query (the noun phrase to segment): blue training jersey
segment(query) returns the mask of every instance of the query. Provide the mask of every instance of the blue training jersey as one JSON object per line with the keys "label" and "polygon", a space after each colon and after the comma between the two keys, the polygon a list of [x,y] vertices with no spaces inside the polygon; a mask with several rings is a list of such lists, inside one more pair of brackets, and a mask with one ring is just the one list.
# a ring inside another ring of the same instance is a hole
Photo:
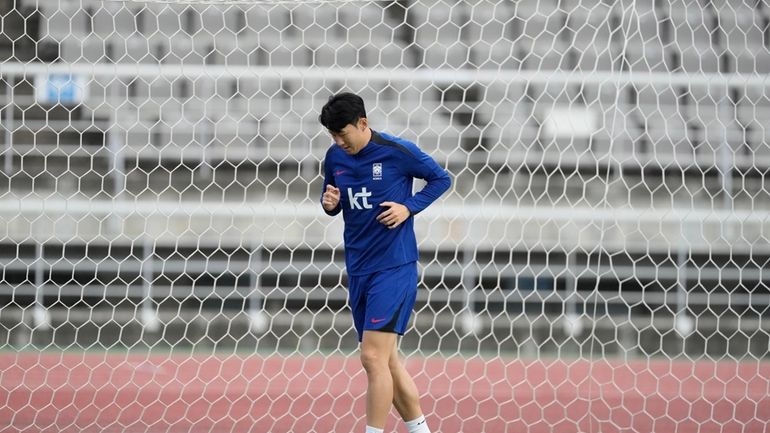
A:
{"label": "blue training jersey", "polygon": [[[418,256],[413,217],[437,199],[450,187],[451,181],[447,172],[412,142],[386,134],[373,131],[371,141],[355,155],[349,155],[334,143],[327,152],[324,163],[324,182],[321,196],[329,184],[340,189],[340,202],[337,208],[326,214],[335,215],[342,211],[345,225],[344,236],[346,266],[349,275],[364,275],[416,261]],[[395,229],[389,229],[375,218],[388,208],[379,205],[387,201],[399,203],[410,209],[411,216]],[[413,178],[423,179],[428,183],[421,191],[413,195]]]}

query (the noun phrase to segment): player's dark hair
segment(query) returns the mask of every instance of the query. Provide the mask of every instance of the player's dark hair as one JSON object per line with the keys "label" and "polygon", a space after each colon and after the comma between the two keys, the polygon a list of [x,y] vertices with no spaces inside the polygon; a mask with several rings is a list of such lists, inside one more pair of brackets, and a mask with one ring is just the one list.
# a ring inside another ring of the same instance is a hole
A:
{"label": "player's dark hair", "polygon": [[354,93],[344,92],[330,96],[327,102],[323,107],[319,116],[319,122],[330,131],[335,132],[339,132],[349,124],[355,125],[360,118],[367,118],[364,102],[362,98]]}

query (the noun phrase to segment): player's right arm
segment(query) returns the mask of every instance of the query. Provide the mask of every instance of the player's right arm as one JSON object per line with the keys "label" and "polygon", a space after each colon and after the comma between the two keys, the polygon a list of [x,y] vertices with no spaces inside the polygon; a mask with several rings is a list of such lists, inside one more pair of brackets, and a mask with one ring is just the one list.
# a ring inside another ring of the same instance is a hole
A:
{"label": "player's right arm", "polygon": [[324,180],[321,198],[321,203],[324,210],[327,214],[332,216],[336,215],[341,211],[340,202],[340,191],[337,187],[332,171],[333,164],[329,158],[329,153],[328,151],[324,163]]}

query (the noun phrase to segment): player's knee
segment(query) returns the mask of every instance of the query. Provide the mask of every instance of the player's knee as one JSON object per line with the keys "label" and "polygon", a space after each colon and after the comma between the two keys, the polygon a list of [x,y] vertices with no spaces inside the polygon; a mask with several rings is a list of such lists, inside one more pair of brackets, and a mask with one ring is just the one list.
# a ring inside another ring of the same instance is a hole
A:
{"label": "player's knee", "polygon": [[362,365],[367,372],[371,372],[388,369],[388,361],[389,357],[387,353],[382,353],[374,348],[362,348],[360,358]]}

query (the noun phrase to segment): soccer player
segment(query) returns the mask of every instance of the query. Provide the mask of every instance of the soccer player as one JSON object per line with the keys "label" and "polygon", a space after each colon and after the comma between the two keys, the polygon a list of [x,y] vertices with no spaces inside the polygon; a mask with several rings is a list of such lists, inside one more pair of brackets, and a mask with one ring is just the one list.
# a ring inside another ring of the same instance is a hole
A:
{"label": "soccer player", "polygon": [[[334,142],[325,155],[323,188],[321,202],[326,214],[333,215],[343,212],[346,268],[349,276],[349,302],[361,347],[360,357],[367,376],[366,433],[382,433],[392,404],[406,423],[409,433],[430,433],[421,409],[416,385],[400,360],[397,347],[397,335],[404,335],[416,298],[418,253],[414,228],[414,217],[441,196],[451,186],[450,176],[434,160],[409,141],[370,129],[363,99],[351,92],[331,96],[322,109],[318,120],[330,133]],[[422,190],[413,195],[413,178],[420,178],[428,182]]]}

